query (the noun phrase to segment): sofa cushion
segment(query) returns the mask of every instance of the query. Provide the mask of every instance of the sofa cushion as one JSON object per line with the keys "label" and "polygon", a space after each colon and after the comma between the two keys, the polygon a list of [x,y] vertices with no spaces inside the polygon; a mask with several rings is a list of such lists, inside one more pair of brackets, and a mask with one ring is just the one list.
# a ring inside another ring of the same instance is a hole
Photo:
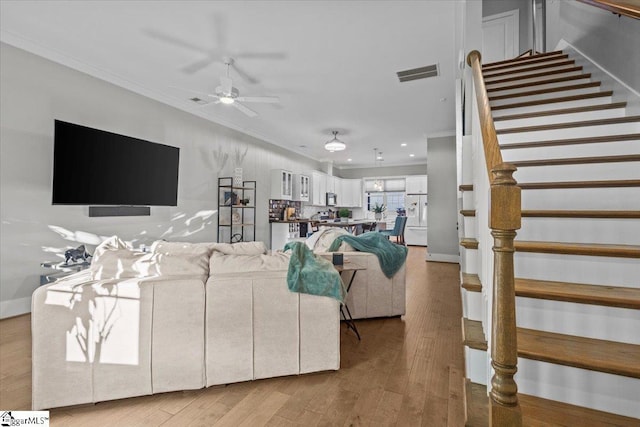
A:
{"label": "sofa cushion", "polygon": [[[341,228],[329,227],[321,227],[318,232],[315,233],[307,239],[307,247],[308,245],[313,252],[326,252],[329,247],[337,237],[341,235],[350,234],[345,230]],[[350,252],[355,250],[348,243],[344,243],[336,250],[340,252]]]}
{"label": "sofa cushion", "polygon": [[224,254],[233,255],[258,255],[267,253],[267,248],[264,242],[260,241],[254,241],[252,242],[241,242],[230,244],[232,243],[216,243],[212,245],[213,250],[220,252]]}
{"label": "sofa cushion", "polygon": [[250,255],[242,255],[234,254],[228,255],[221,252],[214,251],[210,259],[210,275],[213,276],[225,274],[235,274],[248,272],[265,271],[286,271],[288,269],[290,254],[281,253]]}
{"label": "sofa cushion", "polygon": [[95,249],[90,268],[93,280],[144,277],[157,274],[157,272],[153,265],[152,254],[132,250],[127,247],[126,243],[116,236],[112,236],[104,241]]}
{"label": "sofa cushion", "polygon": [[158,275],[169,276],[208,276],[209,272],[209,258],[212,252],[214,244],[208,243],[198,243],[178,242],[156,241],[152,246],[153,261],[155,270]]}

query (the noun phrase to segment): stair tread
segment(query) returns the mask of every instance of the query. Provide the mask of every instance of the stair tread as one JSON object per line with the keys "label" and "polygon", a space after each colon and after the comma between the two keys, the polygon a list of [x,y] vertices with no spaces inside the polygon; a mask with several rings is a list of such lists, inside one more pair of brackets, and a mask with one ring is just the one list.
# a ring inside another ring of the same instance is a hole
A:
{"label": "stair tread", "polygon": [[517,76],[500,79],[489,81],[485,81],[485,85],[491,85],[512,82],[521,80],[527,78],[535,78],[549,76],[556,74],[560,74],[574,72],[578,72],[583,70],[583,66],[575,66],[562,69],[546,71],[545,72],[535,73],[529,75],[523,76]]}
{"label": "stair tread", "polygon": [[635,219],[640,218],[640,211],[626,210],[522,210],[522,217],[545,217],[568,218],[602,218]]}
{"label": "stair tread", "polygon": [[511,115],[507,115],[493,118],[494,122],[518,119],[558,115],[569,114],[593,111],[605,110],[610,109],[625,108],[627,104],[626,102],[616,102],[618,103],[603,104],[599,104],[587,106],[568,108],[553,110],[548,110],[537,112],[524,113]]}
{"label": "stair tread", "polygon": [[601,86],[601,82],[597,81],[596,82],[592,82],[580,84],[564,86],[547,88],[533,90],[524,92],[520,92],[509,94],[493,96],[488,97],[490,102],[493,101],[537,95],[549,93],[560,92],[572,90],[576,90],[589,88]]}
{"label": "stair tread", "polygon": [[482,323],[479,321],[471,320],[467,318],[463,318],[462,321],[463,343],[466,346],[477,350],[486,351],[488,347],[487,346],[487,341],[485,337],[484,332],[482,328]]}
{"label": "stair tread", "polygon": [[476,215],[476,211],[471,209],[464,209],[459,211],[462,216],[469,217],[475,217]]}
{"label": "stair tread", "polygon": [[599,126],[626,123],[640,122],[640,116],[628,116],[624,117],[620,117],[593,120],[579,121],[559,123],[511,128],[501,129],[496,131],[497,135],[516,133],[541,131],[571,128],[580,127]]}
{"label": "stair tread", "polygon": [[473,184],[462,184],[459,186],[459,190],[462,191],[473,191]]}
{"label": "stair tread", "polygon": [[[542,70],[548,68],[570,66],[575,64],[575,60],[564,60],[550,63],[546,63],[538,64],[528,67],[505,71],[498,70],[498,72],[491,73],[492,70],[483,70],[483,76],[485,80],[488,78],[499,77],[512,74],[521,73],[526,73],[531,71],[535,71]],[[525,77],[519,76],[523,79]]]}
{"label": "stair tread", "polygon": [[613,92],[611,91],[601,91],[597,92],[575,95],[553,98],[549,98],[533,100],[495,106],[491,106],[491,111],[498,110],[525,107],[564,102],[583,100],[611,96]]}
{"label": "stair tread", "polygon": [[506,86],[500,86],[494,87],[487,89],[487,93],[498,92],[509,90],[521,89],[531,87],[549,84],[568,82],[576,80],[588,79],[592,78],[590,73],[586,73],[584,74],[574,75],[562,77],[558,77],[545,80],[540,80],[529,82],[522,83]]}
{"label": "stair tread", "polygon": [[633,162],[640,161],[640,154],[631,154],[627,155],[603,156],[578,157],[566,158],[541,159],[529,160],[520,160],[508,162],[519,168],[523,167],[540,166],[570,165],[583,164],[603,163],[624,162]]}
{"label": "stair tread", "polygon": [[[637,419],[548,399],[518,393],[518,399],[523,419],[523,426],[539,427],[564,426],[599,427],[638,427]],[[466,426],[471,427],[489,427],[489,398],[487,394],[487,386],[466,380],[465,385],[465,392],[468,418]]]}
{"label": "stair tread", "polygon": [[464,238],[460,240],[460,245],[468,249],[477,249],[478,247],[478,241],[474,238]]}
{"label": "stair tread", "polygon": [[640,246],[636,245],[607,244],[585,243],[554,242],[542,241],[527,241],[515,240],[514,244],[516,252],[523,252],[546,253],[574,255],[599,256],[612,257],[635,258],[640,258]]}
{"label": "stair tread", "polygon": [[610,426],[625,427],[638,426],[638,419],[569,404],[561,402],[528,395],[518,394],[518,398],[522,413],[524,426],[563,426],[602,427]]}
{"label": "stair tread", "polygon": [[622,308],[640,309],[640,289],[605,285],[596,285],[542,280],[522,278],[515,278],[515,284],[516,296],[561,301],[598,305]]}
{"label": "stair tread", "polygon": [[610,142],[617,142],[633,140],[640,140],[640,133],[633,133],[629,134],[623,134],[589,137],[571,138],[567,139],[549,140],[502,144],[500,146],[501,150],[508,149],[528,148],[539,147],[569,145]]}
{"label": "stair tread", "polygon": [[462,273],[462,282],[461,286],[468,291],[477,292],[481,292],[482,288],[482,285],[478,276],[478,275],[474,274]]}
{"label": "stair tread", "polygon": [[518,185],[522,190],[543,189],[564,189],[587,188],[610,188],[633,187],[640,187],[640,180],[596,180],[592,181],[567,181],[545,182],[536,182],[518,183]]}
{"label": "stair tread", "polygon": [[576,336],[523,328],[517,328],[518,356],[530,359],[597,371],[636,378],[640,378],[640,345],[623,343]]}
{"label": "stair tread", "polygon": [[539,54],[521,57],[518,57],[513,59],[498,61],[492,63],[482,64],[482,71],[498,69],[507,67],[518,66],[524,64],[532,63],[541,62],[563,58],[568,58],[568,54],[566,54],[561,51],[556,51],[552,52],[548,52],[543,54]]}

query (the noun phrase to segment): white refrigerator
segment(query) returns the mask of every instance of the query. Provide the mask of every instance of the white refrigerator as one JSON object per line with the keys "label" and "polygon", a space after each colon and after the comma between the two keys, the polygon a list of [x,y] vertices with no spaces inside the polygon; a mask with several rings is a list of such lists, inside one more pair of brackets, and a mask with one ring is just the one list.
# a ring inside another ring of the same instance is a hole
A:
{"label": "white refrigerator", "polygon": [[405,229],[405,241],[407,245],[427,246],[427,214],[428,202],[426,194],[407,194],[405,198],[407,221]]}

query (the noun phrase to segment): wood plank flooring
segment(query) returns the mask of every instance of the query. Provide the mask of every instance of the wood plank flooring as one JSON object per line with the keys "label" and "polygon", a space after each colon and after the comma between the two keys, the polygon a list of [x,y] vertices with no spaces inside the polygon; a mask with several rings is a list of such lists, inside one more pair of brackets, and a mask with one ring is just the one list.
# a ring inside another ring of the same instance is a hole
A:
{"label": "wood plank flooring", "polygon": [[[449,408],[450,381],[461,381],[464,370],[460,320],[461,314],[459,267],[455,264],[425,262],[425,248],[410,247],[407,268],[407,314],[401,318],[356,320],[362,338],[361,342],[342,324],[341,337],[341,369],[337,371],[269,379],[183,392],[175,392],[51,410],[51,426],[59,426],[224,426],[446,426],[450,415],[457,414],[456,419],[465,419],[459,405]],[[31,370],[30,315],[0,321],[0,409],[28,410],[31,403]]]}

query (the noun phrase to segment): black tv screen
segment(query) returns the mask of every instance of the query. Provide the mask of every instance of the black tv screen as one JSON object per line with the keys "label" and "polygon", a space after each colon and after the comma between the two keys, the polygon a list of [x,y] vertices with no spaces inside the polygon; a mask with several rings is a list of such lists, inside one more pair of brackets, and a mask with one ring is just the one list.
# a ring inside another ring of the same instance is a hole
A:
{"label": "black tv screen", "polygon": [[62,121],[56,120],[54,140],[53,191],[52,204],[83,205],[165,206],[177,206],[179,154],[179,148],[164,145]]}

